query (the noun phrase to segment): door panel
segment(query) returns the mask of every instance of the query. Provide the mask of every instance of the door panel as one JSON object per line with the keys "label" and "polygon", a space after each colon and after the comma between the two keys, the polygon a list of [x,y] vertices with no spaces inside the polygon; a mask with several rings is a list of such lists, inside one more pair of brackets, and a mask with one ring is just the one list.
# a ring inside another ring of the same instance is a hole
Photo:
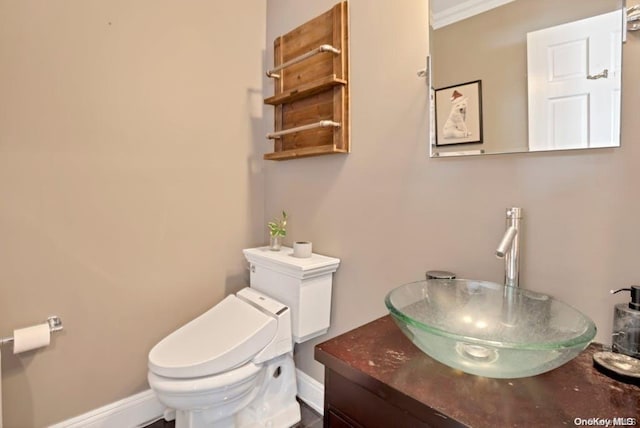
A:
{"label": "door panel", "polygon": [[541,150],[619,146],[621,38],[620,28],[621,12],[618,11],[533,32],[527,33],[529,131],[529,150]]}

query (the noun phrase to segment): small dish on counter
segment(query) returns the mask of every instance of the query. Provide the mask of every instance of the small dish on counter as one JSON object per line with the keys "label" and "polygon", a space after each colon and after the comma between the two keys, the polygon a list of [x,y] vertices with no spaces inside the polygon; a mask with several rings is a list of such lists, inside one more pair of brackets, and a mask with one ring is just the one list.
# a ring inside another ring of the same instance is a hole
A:
{"label": "small dish on counter", "polygon": [[598,365],[614,373],[623,377],[632,378],[636,380],[640,380],[640,360],[623,354],[605,351],[606,352],[598,352],[593,355],[593,359],[596,365]]}

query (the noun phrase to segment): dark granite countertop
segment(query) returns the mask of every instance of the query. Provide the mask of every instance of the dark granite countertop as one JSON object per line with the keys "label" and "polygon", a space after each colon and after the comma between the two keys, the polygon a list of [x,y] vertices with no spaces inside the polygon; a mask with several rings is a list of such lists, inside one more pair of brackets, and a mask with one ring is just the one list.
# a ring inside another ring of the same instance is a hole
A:
{"label": "dark granite countertop", "polygon": [[418,349],[403,335],[390,316],[385,316],[316,346],[315,353],[316,359],[327,367],[399,407],[415,415],[436,415],[450,422],[455,421],[473,427],[539,427],[576,426],[576,418],[584,419],[597,418],[608,419],[613,427],[614,418],[633,418],[617,421],[640,427],[640,387],[611,379],[593,367],[592,355],[602,348],[594,343],[572,361],[552,371],[533,377],[514,379],[492,379],[466,374],[437,362]]}

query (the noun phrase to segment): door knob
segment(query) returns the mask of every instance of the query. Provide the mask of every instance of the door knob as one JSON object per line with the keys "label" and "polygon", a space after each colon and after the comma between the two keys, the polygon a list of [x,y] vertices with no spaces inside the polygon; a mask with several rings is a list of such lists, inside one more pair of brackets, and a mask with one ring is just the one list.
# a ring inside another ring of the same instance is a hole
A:
{"label": "door knob", "polygon": [[604,69],[601,73],[594,75],[587,75],[587,79],[591,80],[595,80],[608,77],[608,69]]}

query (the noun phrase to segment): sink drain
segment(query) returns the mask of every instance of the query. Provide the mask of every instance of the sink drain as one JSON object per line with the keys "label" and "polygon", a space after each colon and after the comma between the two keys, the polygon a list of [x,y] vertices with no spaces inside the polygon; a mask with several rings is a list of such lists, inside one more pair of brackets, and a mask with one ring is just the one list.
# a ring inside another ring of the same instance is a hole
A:
{"label": "sink drain", "polygon": [[478,345],[461,342],[456,343],[456,350],[459,355],[470,360],[477,362],[490,363],[496,361],[498,357],[498,353],[497,350]]}

